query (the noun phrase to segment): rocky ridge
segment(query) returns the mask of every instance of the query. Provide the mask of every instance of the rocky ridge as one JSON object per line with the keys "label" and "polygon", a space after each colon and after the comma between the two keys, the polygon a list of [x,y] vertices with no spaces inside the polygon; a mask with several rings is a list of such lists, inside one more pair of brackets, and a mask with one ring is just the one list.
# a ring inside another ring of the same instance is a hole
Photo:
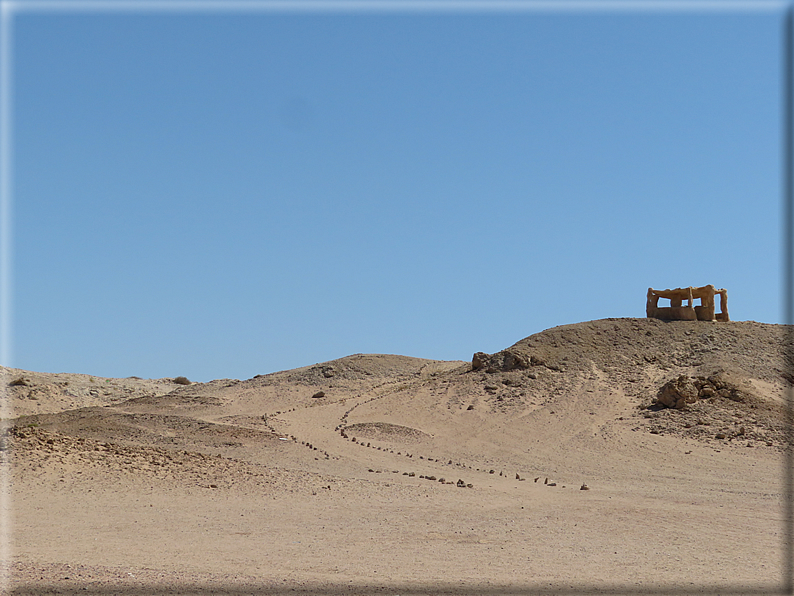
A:
{"label": "rocky ridge", "polygon": [[654,319],[606,319],[553,328],[528,337],[495,354],[474,353],[470,375],[477,375],[492,411],[508,401],[520,410],[536,398],[573,391],[582,380],[600,377],[607,386],[619,388],[634,400],[636,409],[632,416],[651,423],[637,427],[653,434],[673,433],[705,440],[741,440],[746,445],[761,444],[783,448],[787,443],[784,415],[785,396],[792,386],[788,365],[794,354],[791,338],[784,326],[751,322],[662,321]]}

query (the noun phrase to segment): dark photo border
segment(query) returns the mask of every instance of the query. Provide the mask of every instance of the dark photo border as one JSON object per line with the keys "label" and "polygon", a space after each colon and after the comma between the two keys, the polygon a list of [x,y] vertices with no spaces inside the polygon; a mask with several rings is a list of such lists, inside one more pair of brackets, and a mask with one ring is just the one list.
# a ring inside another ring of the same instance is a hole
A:
{"label": "dark photo border", "polygon": [[[794,0],[775,2],[735,2],[628,0],[559,1],[527,0],[489,1],[397,0],[307,1],[231,0],[117,0],[0,0],[0,182],[0,359],[7,363],[10,352],[11,240],[13,125],[12,87],[13,74],[13,20],[16,14],[80,13],[232,13],[277,11],[283,13],[341,12],[392,12],[397,13],[435,11],[452,14],[459,10],[524,14],[535,11],[551,13],[600,12],[612,10],[627,12],[677,11],[686,12],[698,6],[711,11],[740,9],[747,12],[779,10],[781,22],[781,104],[783,253],[783,273],[785,339],[784,366],[790,379],[794,378],[794,130]],[[369,584],[365,585],[286,585],[277,587],[252,584],[225,587],[214,584],[188,584],[100,587],[74,584],[33,584],[11,590],[0,581],[0,592],[21,595],[62,594],[139,596],[164,594],[271,595],[323,595],[382,594],[397,595],[450,594],[472,596],[508,595],[571,596],[580,594],[655,595],[659,596],[720,594],[728,596],[794,594],[794,387],[789,387],[786,396],[786,418],[787,446],[783,460],[784,502],[782,538],[783,574],[778,583],[762,580],[755,585],[641,587],[618,585],[583,585],[562,581],[559,586],[539,586],[483,585],[475,586],[443,585],[430,586]],[[1,519],[0,524],[0,554],[7,581],[12,568],[10,545],[11,520]],[[0,509],[9,510],[8,468],[0,470]],[[7,411],[10,407],[3,382],[0,409]]]}

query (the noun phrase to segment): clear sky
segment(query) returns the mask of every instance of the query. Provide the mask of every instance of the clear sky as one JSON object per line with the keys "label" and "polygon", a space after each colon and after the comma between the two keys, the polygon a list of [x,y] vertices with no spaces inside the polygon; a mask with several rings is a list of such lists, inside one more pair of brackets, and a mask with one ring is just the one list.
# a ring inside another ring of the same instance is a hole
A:
{"label": "clear sky", "polygon": [[113,377],[245,378],[358,353],[383,353],[466,361],[477,351],[495,352],[548,327],[608,317],[644,317],[646,289],[711,284],[728,289],[732,319],[782,323],[781,66],[782,10],[514,10],[298,11],[26,11],[22,1],[13,15],[13,176],[11,352],[3,364],[42,372],[74,372]]}

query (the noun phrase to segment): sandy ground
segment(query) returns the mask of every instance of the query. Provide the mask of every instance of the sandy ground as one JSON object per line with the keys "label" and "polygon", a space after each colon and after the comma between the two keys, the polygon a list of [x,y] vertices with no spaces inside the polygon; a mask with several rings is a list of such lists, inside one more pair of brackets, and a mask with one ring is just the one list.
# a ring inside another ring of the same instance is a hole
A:
{"label": "sandy ground", "polygon": [[[12,522],[10,571],[6,590],[16,594],[73,593],[121,594],[440,593],[671,593],[722,594],[780,593],[784,542],[781,425],[776,417],[787,384],[782,377],[780,328],[761,324],[662,323],[638,318],[571,325],[533,336],[509,349],[535,364],[473,371],[471,364],[381,355],[360,355],[244,381],[228,380],[182,386],[168,380],[116,379],[6,371],[6,383],[28,379],[9,388],[17,418],[10,421],[2,452],[11,470],[5,516]],[[741,400],[713,398],[676,410],[652,405],[661,384],[682,374],[710,374],[709,367],[729,370],[748,393]],[[689,343],[678,357],[672,346]],[[697,342],[716,346],[705,353]]]}

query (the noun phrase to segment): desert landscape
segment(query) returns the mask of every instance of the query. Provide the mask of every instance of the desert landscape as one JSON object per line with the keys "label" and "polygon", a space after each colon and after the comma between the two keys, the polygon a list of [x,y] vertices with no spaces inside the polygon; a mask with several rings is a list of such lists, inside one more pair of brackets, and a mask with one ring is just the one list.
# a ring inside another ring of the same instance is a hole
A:
{"label": "desert landscape", "polygon": [[11,522],[9,592],[15,594],[270,594],[293,593],[372,594],[776,593],[783,575],[785,395],[792,382],[782,356],[792,350],[783,326],[751,322],[668,321],[624,317],[563,325],[532,335],[495,354],[476,352],[470,361],[437,361],[395,355],[363,354],[244,380],[222,379],[200,384],[179,377],[152,380],[4,369],[4,387],[14,418],[5,419],[1,455],[10,464],[8,518]]}

